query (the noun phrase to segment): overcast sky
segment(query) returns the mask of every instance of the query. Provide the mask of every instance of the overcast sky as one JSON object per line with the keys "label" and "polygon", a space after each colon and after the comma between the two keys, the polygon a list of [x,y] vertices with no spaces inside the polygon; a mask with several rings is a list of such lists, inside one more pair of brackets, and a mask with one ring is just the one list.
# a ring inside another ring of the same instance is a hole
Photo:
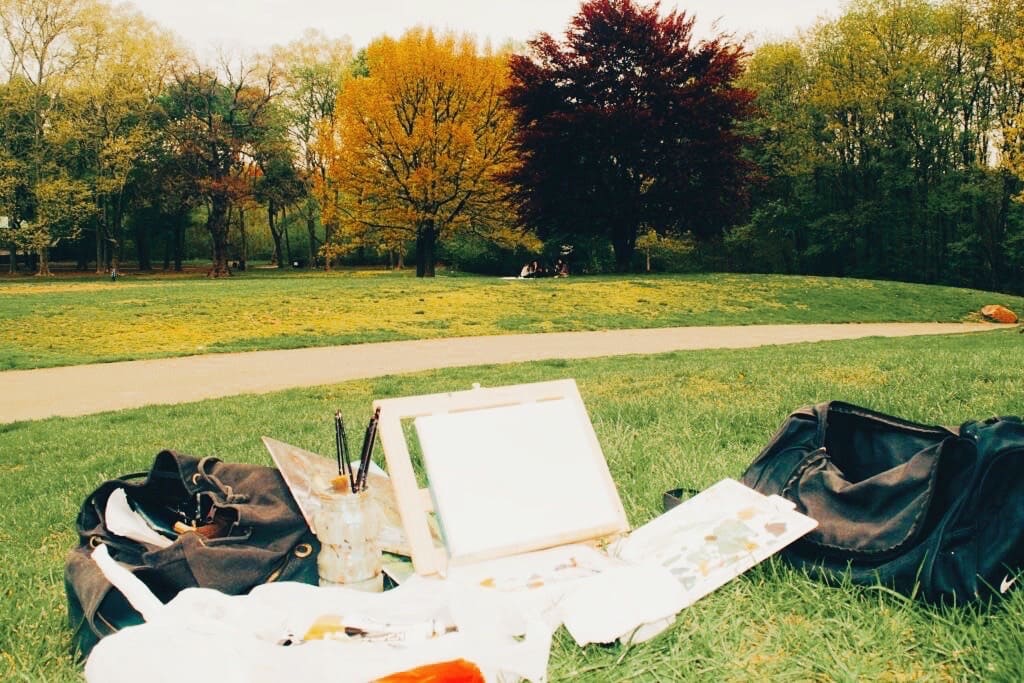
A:
{"label": "overcast sky", "polygon": [[[384,33],[396,37],[409,28],[418,25],[469,32],[498,46],[507,40],[524,41],[542,31],[560,38],[579,5],[579,0],[129,0],[141,12],[160,25],[178,34],[201,55],[209,55],[221,48],[231,51],[261,51],[275,44],[286,44],[298,38],[306,29],[314,26],[332,38],[348,36],[357,49]],[[663,0],[663,12],[675,7],[698,17],[698,37],[708,37],[712,21],[719,20],[718,30],[731,32],[741,38],[750,35],[755,44],[769,38],[792,37],[798,29],[808,28],[821,16],[836,18],[844,0]]]}

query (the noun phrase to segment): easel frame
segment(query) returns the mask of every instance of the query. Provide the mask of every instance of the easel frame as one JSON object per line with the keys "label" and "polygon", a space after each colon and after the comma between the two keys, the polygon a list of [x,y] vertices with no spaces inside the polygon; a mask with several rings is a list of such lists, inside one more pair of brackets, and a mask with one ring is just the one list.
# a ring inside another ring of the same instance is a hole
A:
{"label": "easel frame", "polygon": [[[577,542],[609,539],[629,531],[629,524],[593,428],[574,379],[490,388],[475,387],[467,391],[375,400],[372,407],[380,410],[378,430],[404,531],[410,547],[414,569],[421,575],[446,574],[449,565],[464,564]],[[607,516],[610,522],[553,536],[539,532],[533,540],[494,549],[482,554],[451,557],[445,547],[435,547],[426,516],[434,511],[430,488],[419,489],[402,425],[403,420],[442,413],[454,413],[562,400],[570,406],[584,437],[593,472],[603,491],[588,492],[592,495],[605,495],[608,502]]]}

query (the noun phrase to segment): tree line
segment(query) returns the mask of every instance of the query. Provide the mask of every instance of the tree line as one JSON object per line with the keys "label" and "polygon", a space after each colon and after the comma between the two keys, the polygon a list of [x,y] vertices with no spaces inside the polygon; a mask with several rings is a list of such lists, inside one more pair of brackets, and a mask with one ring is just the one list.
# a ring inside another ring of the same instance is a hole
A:
{"label": "tree line", "polygon": [[541,34],[523,46],[492,49],[467,36],[416,27],[397,38],[383,37],[360,50],[315,31],[267,53],[204,64],[187,53],[173,37],[129,8],[97,0],[0,0],[0,59],[0,239],[15,270],[17,251],[36,253],[38,273],[47,274],[50,250],[73,248],[80,265],[107,271],[128,257],[147,270],[160,244],[166,267],[181,267],[186,229],[199,222],[208,238],[212,276],[229,275],[233,261],[243,268],[254,223],[269,233],[276,263],[285,264],[289,227],[302,226],[307,262],[329,269],[345,258],[382,258],[399,265],[411,254],[419,276],[432,276],[439,257],[496,269],[523,255],[573,252],[575,264],[592,269],[691,268],[879,277],[1024,291],[1024,213],[1020,202],[1024,154],[1024,8],[1012,0],[852,0],[838,19],[820,23],[792,39],[748,48],[732,35],[695,39],[693,15],[633,0],[585,0],[561,37]]}
{"label": "tree line", "polygon": [[855,0],[838,20],[817,26],[798,39],[761,46],[750,59],[741,83],[758,93],[758,115],[746,124],[756,143],[750,153],[765,179],[754,187],[750,220],[728,231],[724,258],[738,268],[887,278],[962,285],[1016,292],[1024,291],[1024,215],[1021,207],[1024,105],[1024,5],[1014,0]]}

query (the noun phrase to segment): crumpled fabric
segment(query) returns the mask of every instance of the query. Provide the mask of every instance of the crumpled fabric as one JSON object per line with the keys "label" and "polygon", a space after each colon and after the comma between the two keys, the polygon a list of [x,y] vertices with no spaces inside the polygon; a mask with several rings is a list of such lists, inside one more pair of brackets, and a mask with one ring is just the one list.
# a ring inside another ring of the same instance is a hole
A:
{"label": "crumpled fabric", "polygon": [[[140,580],[122,569],[100,545],[93,556],[109,579],[145,617],[146,623],[123,630],[100,641],[84,668],[89,683],[137,683],[141,672],[153,683],[180,683],[201,671],[204,679],[227,683],[278,683],[282,680],[322,680],[327,671],[332,681],[366,681],[429,664],[460,659],[477,664],[487,680],[502,683],[524,679],[537,683],[546,682],[552,632],[564,623],[577,643],[641,642],[670,627],[679,608],[680,585],[666,570],[623,563],[589,546],[565,546],[453,570],[447,579],[414,576],[395,589],[384,593],[367,593],[342,587],[319,587],[289,582],[261,585],[245,596],[229,596],[211,589],[194,588],[183,591],[163,606]],[[303,639],[326,616],[339,623],[409,625],[410,635],[402,641],[338,637],[322,640]],[[426,637],[423,629],[440,635]]]}
{"label": "crumpled fabric", "polygon": [[[541,619],[517,614],[513,620],[493,611],[502,605],[475,599],[474,591],[447,581],[414,577],[394,590],[378,595],[340,587],[319,587],[290,582],[263,585],[244,596],[230,596],[211,589],[185,589],[164,606],[154,606],[143,583],[128,584],[114,571],[107,577],[131,600],[145,604],[146,622],[104,638],[93,650],[85,666],[85,679],[91,683],[137,683],[141,678],[154,683],[176,683],[197,678],[225,683],[271,683],[322,680],[362,682],[432,663],[464,659],[478,665],[488,681],[502,683],[524,679],[538,683],[545,682],[552,631]],[[368,642],[358,638],[306,641],[301,639],[315,621],[327,613],[363,623],[418,624],[435,622],[451,623],[459,630],[432,638],[412,636],[406,642]],[[113,562],[102,546],[93,554],[106,573]],[[506,626],[516,624],[521,633],[512,633]]]}
{"label": "crumpled fabric", "polygon": [[537,614],[554,630],[563,624],[578,645],[583,646],[592,643],[640,643],[653,637],[671,626],[686,600],[686,593],[676,578],[665,567],[624,561],[588,545],[576,544],[449,569],[449,580],[470,587],[490,586],[491,590],[480,591],[479,596],[496,602],[495,613],[513,614],[506,603],[518,606],[519,614]]}

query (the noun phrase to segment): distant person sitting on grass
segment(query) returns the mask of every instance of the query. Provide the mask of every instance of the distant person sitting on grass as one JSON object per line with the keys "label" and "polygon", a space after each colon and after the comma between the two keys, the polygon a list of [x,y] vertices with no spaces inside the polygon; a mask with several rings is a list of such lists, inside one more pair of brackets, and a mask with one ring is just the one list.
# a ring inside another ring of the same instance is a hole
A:
{"label": "distant person sitting on grass", "polygon": [[540,269],[537,260],[534,260],[524,265],[520,273],[520,278],[530,278],[537,277]]}
{"label": "distant person sitting on grass", "polygon": [[556,260],[553,271],[553,277],[567,277],[569,273],[568,263],[561,258]]}

